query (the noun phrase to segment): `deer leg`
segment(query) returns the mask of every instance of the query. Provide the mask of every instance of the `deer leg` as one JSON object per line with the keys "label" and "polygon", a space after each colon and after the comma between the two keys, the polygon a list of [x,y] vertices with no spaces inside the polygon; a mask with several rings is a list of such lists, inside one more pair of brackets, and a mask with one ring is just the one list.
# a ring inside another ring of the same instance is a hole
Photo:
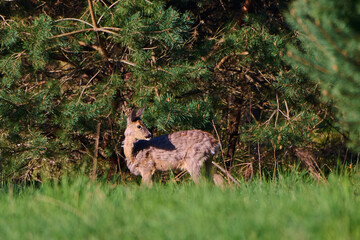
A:
{"label": "deer leg", "polygon": [[198,161],[196,162],[192,162],[189,164],[187,164],[186,169],[189,173],[191,175],[192,179],[196,185],[197,184],[200,182],[201,178],[201,164],[200,166]]}
{"label": "deer leg", "polygon": [[212,181],[212,160],[213,159],[209,158],[205,160],[205,172],[206,178],[210,181]]}
{"label": "deer leg", "polygon": [[192,179],[196,185],[197,184],[199,183],[201,178],[200,173],[190,172],[190,174],[192,178]]}
{"label": "deer leg", "polygon": [[153,176],[152,172],[148,171],[144,172],[141,173],[142,179],[142,183],[140,184],[145,185],[149,187],[152,187],[153,183],[152,178],[152,174]]}

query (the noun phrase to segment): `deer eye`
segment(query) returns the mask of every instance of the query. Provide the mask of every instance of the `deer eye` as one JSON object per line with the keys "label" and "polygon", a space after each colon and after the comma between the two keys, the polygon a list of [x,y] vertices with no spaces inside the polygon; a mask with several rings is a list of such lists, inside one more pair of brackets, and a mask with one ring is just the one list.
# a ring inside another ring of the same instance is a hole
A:
{"label": "deer eye", "polygon": [[141,126],[139,125],[136,127],[139,129],[141,129]]}

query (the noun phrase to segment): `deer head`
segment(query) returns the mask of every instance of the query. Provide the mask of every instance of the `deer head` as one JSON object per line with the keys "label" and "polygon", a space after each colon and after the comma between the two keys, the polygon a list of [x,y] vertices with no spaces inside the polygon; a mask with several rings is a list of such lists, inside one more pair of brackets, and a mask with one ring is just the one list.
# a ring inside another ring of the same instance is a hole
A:
{"label": "deer head", "polygon": [[152,135],[147,128],[141,119],[142,113],[143,115],[144,108],[142,108],[137,111],[136,109],[133,109],[127,118],[127,127],[125,131],[125,137],[133,138],[135,140],[141,140],[139,139],[149,140],[152,136]]}

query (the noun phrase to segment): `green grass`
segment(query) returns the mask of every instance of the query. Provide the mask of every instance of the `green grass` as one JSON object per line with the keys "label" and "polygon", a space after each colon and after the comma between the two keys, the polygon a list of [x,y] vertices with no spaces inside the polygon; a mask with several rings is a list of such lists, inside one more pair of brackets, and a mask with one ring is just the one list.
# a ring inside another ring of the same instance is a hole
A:
{"label": "green grass", "polygon": [[0,189],[0,239],[199,239],[360,239],[360,174],[351,176],[330,176],[328,184],[318,184],[309,179],[293,175],[279,177],[276,182],[268,182],[257,180],[250,183],[242,183],[240,187],[221,189],[208,184],[197,186],[185,183],[177,185],[171,184],[156,185],[150,189],[133,185],[111,185],[106,183],[92,182],[84,178],[80,178],[64,181],[60,184],[44,184],[38,188],[9,186]]}

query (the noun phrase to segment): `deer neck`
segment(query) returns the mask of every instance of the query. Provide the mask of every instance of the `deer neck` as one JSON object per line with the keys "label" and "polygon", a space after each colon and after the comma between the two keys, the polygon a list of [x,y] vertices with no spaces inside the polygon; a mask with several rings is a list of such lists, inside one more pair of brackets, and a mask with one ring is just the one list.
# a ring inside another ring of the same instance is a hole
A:
{"label": "deer neck", "polygon": [[133,150],[135,142],[137,141],[136,138],[130,137],[131,136],[126,136],[124,142],[124,152],[126,159],[127,159],[132,162],[136,161],[135,160],[135,158]]}

